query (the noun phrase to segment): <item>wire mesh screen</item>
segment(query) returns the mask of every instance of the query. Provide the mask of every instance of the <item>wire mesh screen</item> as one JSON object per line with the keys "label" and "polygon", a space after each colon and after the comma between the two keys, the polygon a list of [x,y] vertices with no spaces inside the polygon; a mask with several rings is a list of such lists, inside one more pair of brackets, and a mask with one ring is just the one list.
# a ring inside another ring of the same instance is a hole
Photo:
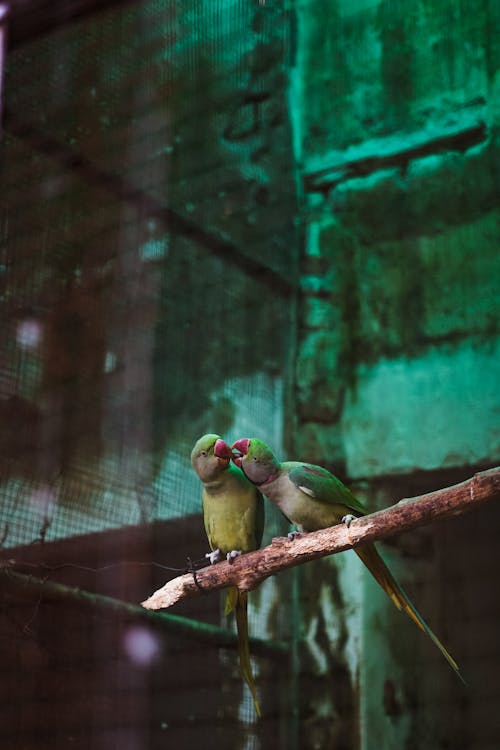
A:
{"label": "wire mesh screen", "polygon": [[293,194],[284,71],[289,44],[285,11],[271,6],[212,0],[187,4],[151,2],[112,7],[16,45],[9,53],[6,73],[1,212],[0,304],[1,308],[1,496],[3,545],[10,546],[199,512],[199,485],[188,464],[193,440],[208,430],[233,438],[258,431],[279,447],[288,374],[296,262],[293,237]]}

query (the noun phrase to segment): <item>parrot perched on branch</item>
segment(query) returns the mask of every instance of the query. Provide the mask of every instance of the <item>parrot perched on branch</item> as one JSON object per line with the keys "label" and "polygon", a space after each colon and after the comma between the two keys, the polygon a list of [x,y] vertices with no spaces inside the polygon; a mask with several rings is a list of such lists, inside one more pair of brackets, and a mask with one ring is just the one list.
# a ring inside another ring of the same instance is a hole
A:
{"label": "parrot perched on branch", "polygon": [[[249,480],[277,505],[286,518],[295,525],[299,532],[311,532],[343,522],[348,524],[355,518],[366,514],[362,505],[344,484],[327,470],[319,466],[298,462],[280,462],[266,444],[257,438],[243,438],[233,444],[233,460]],[[394,578],[373,544],[364,544],[354,549],[375,579],[399,610],[405,611],[418,627],[430,637],[459,678],[463,681],[458,665],[420,615]]]}
{"label": "parrot perched on branch", "polygon": [[[264,525],[264,508],[263,497],[257,488],[247,480],[241,470],[231,463],[232,452],[228,445],[217,435],[208,434],[201,437],[196,443],[191,453],[191,463],[203,486],[202,496],[204,523],[211,551],[207,556],[212,564],[225,556],[230,563],[239,554],[259,549],[261,543]],[[230,587],[226,593],[225,614],[235,609],[238,639],[238,650],[241,672],[251,692],[255,708],[259,718],[261,714],[251,667],[248,634],[247,603],[247,591],[239,591],[237,587]]]}

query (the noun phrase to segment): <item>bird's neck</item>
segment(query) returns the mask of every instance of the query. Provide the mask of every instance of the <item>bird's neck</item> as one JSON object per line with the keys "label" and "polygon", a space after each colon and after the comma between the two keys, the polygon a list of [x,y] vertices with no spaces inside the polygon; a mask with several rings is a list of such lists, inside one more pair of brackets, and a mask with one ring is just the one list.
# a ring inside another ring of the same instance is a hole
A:
{"label": "bird's neck", "polygon": [[276,480],[278,478],[279,474],[279,469],[276,469],[266,480],[258,485],[260,487],[265,487]]}

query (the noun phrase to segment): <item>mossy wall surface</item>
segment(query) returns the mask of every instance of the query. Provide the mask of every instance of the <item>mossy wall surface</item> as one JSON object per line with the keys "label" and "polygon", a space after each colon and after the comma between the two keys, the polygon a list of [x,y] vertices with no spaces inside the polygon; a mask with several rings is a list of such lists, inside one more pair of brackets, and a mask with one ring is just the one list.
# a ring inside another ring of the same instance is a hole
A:
{"label": "mossy wall surface", "polygon": [[[298,43],[290,90],[295,152],[302,195],[305,239],[302,251],[298,354],[296,364],[296,456],[328,467],[348,482],[371,509],[463,479],[477,469],[500,463],[500,276],[499,89],[500,71],[498,3],[484,2],[344,2],[308,0],[296,4]],[[500,655],[488,635],[499,609],[476,595],[474,580],[484,573],[484,545],[489,546],[491,568],[499,565],[490,531],[480,542],[466,528],[499,522],[494,506],[482,513],[485,520],[467,518],[396,539],[381,549],[413,600],[461,664],[481,695],[480,700],[462,692],[443,661],[365,575],[356,589],[356,562],[342,589],[339,631],[349,622],[352,646],[337,642],[337,663],[349,665],[344,677],[355,694],[360,717],[360,735],[353,730],[338,747],[389,748],[459,747],[492,749],[499,722],[481,720],[484,704],[496,711],[483,685],[492,683]],[[329,653],[305,617],[310,653]],[[320,574],[308,581],[325,614]],[[309,707],[322,727],[324,704],[314,698]],[[316,655],[316,674],[326,676],[329,670]],[[334,714],[340,697],[329,691]],[[349,562],[331,561],[341,572]],[[341,725],[332,723],[330,739]]]}
{"label": "mossy wall surface", "polygon": [[[344,443],[348,456],[336,455],[336,462],[345,465],[351,477],[494,461],[498,458],[499,436],[495,424],[496,396],[482,386],[485,374],[494,382],[499,373],[496,346],[500,325],[498,238],[498,53],[494,31],[499,20],[493,8],[484,3],[477,13],[475,4],[423,3],[394,3],[344,4],[311,2],[299,5],[300,42],[293,90],[300,91],[294,121],[301,136],[299,154],[304,193],[307,234],[302,263],[302,332],[297,371],[297,390],[301,422],[336,423],[346,401],[353,403],[370,418],[374,405],[363,404],[364,394],[357,377],[377,376],[377,367],[399,367],[408,386],[408,400],[423,357],[438,357],[424,369],[429,373],[438,368],[440,357],[449,362],[448,384],[442,384],[452,403],[476,401],[488,439],[445,451],[456,456],[445,461],[401,456],[391,447],[384,459],[370,454],[368,445],[357,460],[348,442],[359,420],[350,417]],[[385,410],[381,398],[372,423],[385,424],[396,404]],[[442,441],[453,443],[458,431],[451,428]],[[461,362],[464,347],[471,349],[470,365]],[[371,95],[358,100],[365,81]],[[316,107],[325,107],[325,116],[314,118]],[[431,437],[424,429],[419,438],[423,444]],[[367,112],[375,106],[377,115],[370,119]],[[432,411],[432,399],[421,411]],[[327,445],[323,459],[333,455]],[[451,375],[456,357],[457,377]],[[474,352],[482,349],[476,363]]]}

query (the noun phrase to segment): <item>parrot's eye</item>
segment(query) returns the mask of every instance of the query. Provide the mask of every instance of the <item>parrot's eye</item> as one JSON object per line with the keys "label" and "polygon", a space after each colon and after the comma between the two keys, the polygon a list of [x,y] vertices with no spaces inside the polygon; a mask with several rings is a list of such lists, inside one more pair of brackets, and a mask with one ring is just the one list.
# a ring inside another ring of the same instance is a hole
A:
{"label": "parrot's eye", "polygon": [[209,453],[205,450],[203,450],[200,455],[204,457],[206,457],[208,454]]}
{"label": "parrot's eye", "polygon": [[257,461],[257,457],[255,456],[253,456],[252,459],[252,461],[256,462]]}

